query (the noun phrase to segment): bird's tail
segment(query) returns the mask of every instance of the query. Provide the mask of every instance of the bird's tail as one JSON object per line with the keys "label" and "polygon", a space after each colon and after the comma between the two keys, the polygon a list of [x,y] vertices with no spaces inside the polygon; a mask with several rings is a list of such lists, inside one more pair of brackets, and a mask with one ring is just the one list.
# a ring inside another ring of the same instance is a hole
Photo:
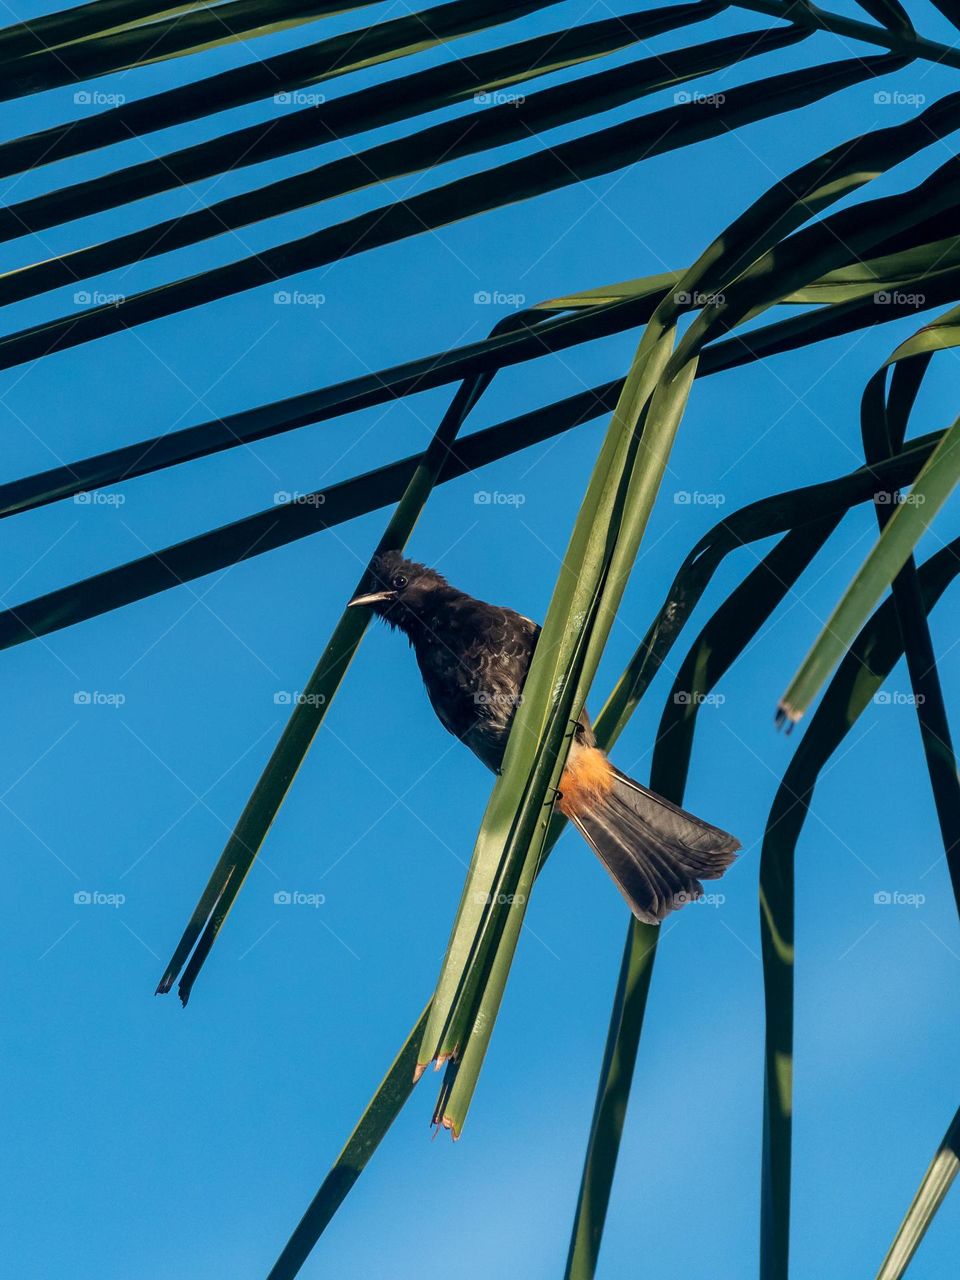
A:
{"label": "bird's tail", "polygon": [[642,921],[657,924],[670,912],[703,895],[701,880],[720,879],[741,845],[734,837],[686,812],[619,772],[598,748],[574,744],[561,783],[558,807],[572,820],[602,862],[636,917]]}

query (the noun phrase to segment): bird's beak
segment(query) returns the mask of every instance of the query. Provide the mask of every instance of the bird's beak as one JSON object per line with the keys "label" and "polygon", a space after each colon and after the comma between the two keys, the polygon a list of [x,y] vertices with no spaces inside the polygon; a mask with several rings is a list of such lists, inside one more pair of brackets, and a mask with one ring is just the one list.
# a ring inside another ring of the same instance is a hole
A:
{"label": "bird's beak", "polygon": [[370,606],[394,598],[396,593],[392,591],[382,591],[359,595],[349,602],[348,607],[361,606],[365,605]]}

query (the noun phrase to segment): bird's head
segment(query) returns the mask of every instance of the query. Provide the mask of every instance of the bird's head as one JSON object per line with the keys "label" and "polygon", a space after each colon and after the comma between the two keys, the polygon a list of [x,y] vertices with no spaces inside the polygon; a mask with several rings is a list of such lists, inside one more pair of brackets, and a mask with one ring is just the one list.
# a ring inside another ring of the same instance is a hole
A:
{"label": "bird's head", "polygon": [[374,558],[360,594],[350,601],[350,606],[368,606],[391,626],[405,629],[417,619],[422,617],[439,593],[445,594],[451,590],[446,581],[439,573],[419,563],[405,559],[398,551],[387,551]]}

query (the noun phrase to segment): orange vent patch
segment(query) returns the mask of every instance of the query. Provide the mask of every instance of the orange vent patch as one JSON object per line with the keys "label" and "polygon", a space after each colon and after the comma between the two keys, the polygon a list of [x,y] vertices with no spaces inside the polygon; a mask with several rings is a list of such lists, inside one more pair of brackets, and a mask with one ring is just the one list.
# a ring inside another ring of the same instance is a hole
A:
{"label": "orange vent patch", "polygon": [[584,747],[575,743],[560,782],[561,797],[558,801],[558,807],[566,816],[592,810],[614,786],[614,772],[604,753],[596,747]]}

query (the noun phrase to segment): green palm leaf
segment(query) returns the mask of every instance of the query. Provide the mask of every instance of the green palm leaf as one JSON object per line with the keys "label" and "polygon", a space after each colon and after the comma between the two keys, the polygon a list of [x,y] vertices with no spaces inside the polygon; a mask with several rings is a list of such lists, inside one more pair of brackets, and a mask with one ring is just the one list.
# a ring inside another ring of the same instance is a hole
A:
{"label": "green palm leaf", "polygon": [[552,5],[556,0],[449,0],[444,4],[237,67],[186,85],[120,104],[85,121],[73,121],[0,145],[0,171],[7,174],[170,127],[262,99],[269,99],[335,78],[363,68],[380,65],[426,50],[471,32],[508,22]]}
{"label": "green palm leaf", "polygon": [[419,1042],[426,1024],[429,1004],[413,1028],[330,1171],[268,1276],[267,1280],[290,1280],[297,1275],[317,1241],[356,1182],[414,1089],[414,1072]]}
{"label": "green palm leaf", "polygon": [[[682,276],[677,272],[576,294],[531,308],[529,324],[539,324],[534,331],[519,321],[515,332],[503,331],[476,344],[436,354],[342,384],[142,441],[0,486],[0,519],[93,488],[108,486],[171,466],[405,395],[623,331],[649,318],[655,305]],[[921,285],[926,289],[920,308],[937,305],[956,291],[959,279],[955,237],[837,270],[784,298],[783,303],[831,302],[797,318],[779,322],[707,346],[697,376],[720,372],[869,325],[915,314],[919,306],[911,299],[898,304],[895,292],[879,312],[874,293]],[[613,381],[558,403],[570,406],[572,418],[582,422],[581,410],[594,404],[598,413],[613,407],[623,381]],[[555,311],[581,310],[543,327],[537,318],[549,319]],[[938,263],[931,272],[925,264]]]}
{"label": "green palm leaf", "polygon": [[[733,550],[798,526],[790,541],[795,548],[808,538],[808,523],[834,525],[853,504],[870,501],[878,484],[895,484],[915,473],[937,441],[933,438],[907,446],[902,454],[881,464],[875,473],[866,467],[833,481],[780,494],[738,510],[720,522],[693,547],[648,631],[597,717],[594,725],[599,744],[607,750],[615,743],[720,564]],[[269,1280],[290,1280],[298,1271],[412,1093],[417,1054],[430,1007],[426,1007],[270,1275]],[[635,1055],[653,959],[650,934],[657,932],[632,925],[617,990],[594,1121],[597,1133],[616,1124],[617,1141],[629,1090],[631,1055]],[[592,1192],[582,1200],[575,1237],[584,1234],[597,1245],[602,1224],[596,1179],[604,1175],[595,1155],[586,1172]],[[690,687],[700,654],[712,638],[723,639],[724,627],[732,612],[729,603],[723,606],[684,663],[684,679]],[[669,760],[672,769],[688,758],[696,715],[681,723],[681,749]],[[775,560],[751,576],[765,581],[767,592],[786,565],[783,550]],[[541,870],[565,825],[561,815],[554,813],[546,841]],[[598,1136],[589,1149],[595,1154],[601,1145]],[[603,1147],[612,1157],[616,1145]],[[602,1138],[609,1145],[614,1134]]]}
{"label": "green palm leaf", "polygon": [[88,3],[0,29],[0,58],[10,59],[58,47],[69,43],[93,39],[118,29],[163,18],[168,18],[187,11],[217,4],[220,0],[189,0],[185,3],[172,3],[168,0],[92,0]]}
{"label": "green palm leaf", "polygon": [[[545,712],[534,696],[534,709],[519,707],[510,741],[523,732],[525,747],[534,742],[537,752],[527,764],[527,787],[514,793],[512,826],[496,811],[496,787],[474,854],[424,1036],[417,1070],[422,1070],[431,1059],[454,1061],[434,1118],[459,1136],[500,1004],[528,894],[538,863],[543,840],[531,817],[523,825],[524,805],[542,806],[547,786],[560,774],[531,718]],[[855,254],[860,243],[866,249],[899,230],[902,199],[893,198],[824,221],[785,245],[764,249],[764,237],[751,237],[748,250],[756,261],[728,287],[726,282],[740,267],[730,267],[741,249],[743,226],[729,229],[683,278],[673,299],[665,297],[648,325],[633,375],[637,383],[624,418],[649,430],[652,423],[672,440],[693,376],[698,353],[711,330],[749,316],[815,277],[817,270],[833,270]],[[671,333],[669,317],[687,290],[715,280],[729,291],[708,302],[678,347],[657,372],[652,364]],[[622,581],[616,539],[624,534],[627,564],[632,563],[649,508],[640,500],[634,508],[627,502],[616,534],[606,533],[608,567],[594,572],[608,572],[613,582]],[[559,649],[564,665],[551,670],[547,688],[554,691],[554,708],[575,715],[583,701],[556,702],[572,673],[591,670],[578,653]],[[940,211],[953,190],[941,171],[911,194],[922,214]],[[648,470],[641,465],[639,494],[647,497],[666,455],[659,447],[649,451],[645,437],[639,449]],[[578,556],[579,523],[564,563],[589,586],[595,580]],[[589,595],[578,602],[574,590],[561,602],[566,615],[587,622],[592,607]],[[602,521],[602,487],[592,501],[590,489],[579,520]],[[774,297],[766,262],[775,252],[783,258]],[[538,671],[536,656],[525,689],[525,699]],[[591,485],[602,483],[603,452]],[[830,222],[843,222],[846,236],[837,236]],[[545,628],[542,644],[561,645]],[[834,183],[829,197],[836,199],[839,187]],[[620,404],[631,392],[629,378]],[[795,204],[794,186],[787,186]]]}
{"label": "green palm leaf", "polygon": [[901,1280],[931,1221],[945,1197],[960,1167],[960,1109],[958,1109],[927,1171],[877,1275],[877,1280]]}
{"label": "green palm leaf", "polygon": [[[761,628],[836,527],[843,510],[790,531],[732,593],[705,626],[679,668],[664,708],[654,748],[650,786],[678,805],[683,801],[697,717],[703,701]],[[602,1065],[565,1274],[568,1280],[590,1280],[594,1277],[620,1145],[660,929],[630,921]]]}
{"label": "green palm leaf", "polygon": [[[960,334],[960,164],[941,158],[960,122],[960,93],[951,93],[899,123],[848,138],[780,179],[708,244],[688,269],[574,291],[510,316],[481,341],[424,355],[384,370],[102,452],[0,485],[0,517],[12,517],[54,502],[443,385],[457,388],[428,449],[171,545],[0,612],[0,648],[21,644],[395,503],[378,548],[403,547],[434,487],[612,412],[571,539],[503,763],[482,823],[435,992],[273,1270],[271,1280],[293,1278],[389,1129],[428,1061],[448,1066],[433,1119],[457,1137],[463,1129],[501,1006],[530,892],[565,823],[551,808],[575,720],[591,688],[695,381],[938,306],[955,307],[901,344],[866,386],[860,408],[865,465],[848,474],[769,497],[732,512],[694,545],[595,725],[601,745],[615,741],[730,553],[762,538],[776,539],[699,631],[672,683],[652,761],[652,787],[679,803],[684,795],[700,704],[757,635],[855,503],[873,502],[881,536],[785,695],[783,710],[796,719],[827,686],[777,793],[763,839],[760,894],[766,1024],[761,1224],[762,1280],[788,1280],[791,1192],[795,850],[820,772],[900,654],[907,660],[925,758],[955,893],[960,906],[960,782],[927,614],[955,577],[960,538],[917,567],[913,550],[960,477],[960,423],[905,442],[933,354],[956,345]],[[960,51],[918,34],[903,0],[861,0],[837,14],[804,0],[706,0],[641,10],[519,40],[483,34],[549,10],[554,0],[458,0],[373,23],[212,75],[142,98],[136,69],[366,8],[367,0],[335,8],[326,0],[96,0],[0,30],[5,99],[129,70],[133,101],[0,144],[0,176],[9,176],[260,101],[331,83],[341,75],[376,69],[365,85],[305,110],[286,110],[133,166],[104,156],[92,176],[0,208],[0,242],[64,225],[196,182],[410,120],[407,135],[321,157],[294,177],[268,172],[253,189],[146,227],[136,208],[116,235],[79,229],[71,247],[0,275],[0,304],[12,304],[288,213],[307,210],[305,235],[127,296],[121,304],[76,311],[0,336],[1,370],[515,204],[797,111],[881,76],[960,66]],[[207,883],[160,983],[186,1001],[362,639],[367,617],[350,610],[338,622]],[[567,1263],[568,1280],[587,1280],[596,1270],[660,932],[631,921],[611,1016]],[[636,330],[641,342],[628,374],[464,436],[466,418],[500,370]],[[957,1171],[955,1117],[881,1268],[879,1280],[901,1276]],[[712,29],[662,53],[645,42],[724,16],[729,9],[764,14],[772,28],[716,37]],[[419,173],[432,185],[353,217],[320,204]],[[817,62],[728,88],[741,63],[797,45]],[[725,93],[675,95],[675,105],[641,115],[640,98],[715,73]],[[864,187],[908,163],[908,180],[877,199]],[[487,169],[452,179],[442,168],[491,152]],[[443,43],[483,36],[462,59],[441,57]],[[408,63],[388,81],[391,62],[436,51],[434,67]],[[960,26],[957,0],[933,0],[946,19]],[[509,106],[483,99],[522,84]],[[504,161],[501,148],[525,144],[526,155]],[[454,108],[457,118],[426,121],[429,112]],[[616,125],[595,120],[619,107]]]}
{"label": "green palm leaf", "polygon": [[932,2],[948,20],[956,27],[960,28],[960,4],[955,0],[932,0]]}
{"label": "green palm leaf", "polygon": [[48,46],[9,60],[0,55],[3,79],[0,83],[0,101],[10,99],[175,58],[197,54],[237,41],[275,33],[333,14],[373,4],[374,0],[229,0],[189,12],[78,39],[53,47]]}
{"label": "green palm leaf", "polygon": [[[269,829],[332,702],[369,623],[370,612],[346,609],[334,629],[291,717],[235,827],[158,986],[158,995],[168,992],[183,969],[177,993],[185,1007],[195,981],[261,847]],[[373,554],[404,546],[444,466],[448,463],[454,441],[467,415],[488,385],[491,375],[481,375],[460,387],[425,453],[417,460],[398,504]]]}
{"label": "green palm leaf", "polygon": [[[379,145],[250,192],[218,201],[198,211],[1,275],[0,304],[13,302],[291,211],[536,136],[542,132],[605,111],[662,88],[796,41],[805,33],[787,29],[732,37],[672,55],[659,55],[487,108],[477,114],[468,130],[460,118],[427,127],[407,137]],[[185,168],[173,157],[164,157],[116,174],[110,174],[0,210],[0,240],[15,238],[161,191],[197,177],[193,156]],[[298,145],[307,146],[332,140],[328,119],[316,111],[309,112],[309,134],[300,134]],[[246,151],[245,163],[261,162],[279,149],[289,151],[290,130],[270,127],[268,155],[257,149]],[[218,139],[212,150],[222,159],[225,139]],[[350,129],[368,127],[354,120]],[[494,73],[493,84],[502,80],[502,74]]]}
{"label": "green palm leaf", "polygon": [[[349,93],[329,102],[284,114],[283,118],[239,129],[121,172],[131,191],[157,191],[166,165],[185,183],[278,156],[303,147],[467,100],[477,94],[554,72],[629,46],[639,40],[704,19],[720,7],[694,3],[623,16],[535,37]],[[79,154],[267,95],[270,89],[237,77],[225,83],[215,76],[184,94],[180,89],[146,99],[146,105],[126,104],[92,117],[0,144],[0,177]],[[430,11],[430,24],[441,42],[480,31],[525,15],[526,8],[455,2]],[[361,59],[369,59],[372,49],[381,49],[384,63],[401,55],[409,36],[405,28],[388,22],[352,40],[360,45]],[[347,49],[329,41],[314,47],[314,60],[326,66],[327,78],[357,69]],[[303,86],[301,61],[272,66],[274,75],[294,75],[294,80],[276,81],[282,94]]]}
{"label": "green palm leaf", "polygon": [[[810,71],[793,72],[732,91],[719,106],[695,102],[653,113],[643,121],[613,126],[422,193],[204,273],[132,295],[116,303],[97,306],[26,329],[0,340],[0,370],[156,319],[418,235],[459,220],[553,191],[769,116],[773,112],[793,110],[891,68],[887,56],[874,59],[855,59]],[[934,143],[936,135],[928,132],[915,149]],[[844,264],[831,261],[825,269]]]}
{"label": "green palm leaf", "polygon": [[913,25],[907,12],[898,0],[857,0],[858,5],[879,23],[892,28],[898,28],[910,33],[914,31]]}
{"label": "green palm leaf", "polygon": [[[322,490],[323,500],[276,506],[0,612],[0,648],[22,643],[259,555],[397,500],[417,461],[413,456]],[[0,514],[10,514],[181,461],[347,411],[413,389],[444,384],[457,376],[468,376],[488,367],[483,361],[454,363],[433,382],[428,374],[434,358],[397,378],[375,375],[333,390],[333,395],[309,395],[112,452],[0,487]],[[465,438],[458,443],[438,482],[442,483],[612,410],[624,381],[614,380]],[[713,373],[740,365],[760,354],[793,349],[795,343],[760,341],[761,329],[744,339],[730,339],[707,349],[698,373]],[[196,432],[204,439],[205,447],[189,449],[181,442],[197,440]],[[172,458],[164,452],[165,446],[178,451]],[[541,355],[550,345],[530,351]],[[780,332],[777,325],[768,327],[771,334]],[[642,300],[649,312],[653,302]],[[362,389],[365,399],[353,398]]]}
{"label": "green palm leaf", "polygon": [[[850,18],[844,14],[825,10],[805,0],[735,0],[736,7],[786,19],[902,53],[910,57],[921,58],[954,66],[960,65],[960,55],[956,49],[921,37],[900,24],[880,26]],[[956,14],[955,0],[935,0],[939,7],[949,7]],[[874,4],[884,0],[872,0]]]}
{"label": "green palm leaf", "polygon": [[[922,601],[916,563],[912,554],[892,582],[892,591],[904,645],[918,725],[957,906],[960,912],[960,779],[934,647]],[[898,352],[869,383],[861,403],[861,429],[867,463],[877,463],[900,449],[906,433],[908,418],[935,350],[925,332],[921,330],[921,352],[918,356],[909,342],[898,347]],[[886,490],[874,502],[879,526],[882,533],[901,495],[895,490]],[[960,322],[960,309],[943,315],[929,327],[940,339]],[[887,373],[892,365],[893,375],[888,396],[883,392]]]}
{"label": "green palm leaf", "polygon": [[[552,309],[531,308],[529,313],[518,313],[515,326],[503,327],[481,342],[430,355],[334,385],[139,442],[0,486],[0,516],[16,514],[89,488],[105,486],[277,434],[488,372],[631,328],[649,318],[655,306],[680,273],[651,277],[628,297],[572,315],[553,315]],[[596,397],[605,402],[602,388],[586,393],[587,402]],[[564,400],[579,412],[583,395]],[[565,299],[561,311],[569,311],[573,303]]]}
{"label": "green palm leaf", "polygon": [[[886,600],[855,639],[821,701],[779,786],[765,830],[760,869],[761,929],[766,1015],[764,1138],[762,1216],[762,1277],[778,1280],[788,1275],[792,1114],[794,926],[794,856],[818,776],[904,651],[894,601]],[[959,538],[938,551],[918,570],[924,610],[929,613],[957,573]]]}
{"label": "green palm leaf", "polygon": [[[422,1067],[433,1057],[454,1059],[434,1118],[457,1138],[462,1130],[503,995],[530,892],[540,859],[547,825],[540,815],[548,790],[558,782],[567,751],[558,748],[556,762],[552,761],[553,742],[567,744],[587,694],[659,488],[695,373],[695,360],[669,378],[666,374],[673,338],[672,326],[659,327],[656,315],[648,326],[614,414],[606,442],[563,561],[566,573],[557,587],[524,687],[524,699],[516,714],[501,776],[504,809],[516,806],[518,819],[503,844],[503,870],[491,887],[492,938],[469,963],[484,973],[474,996],[469,972],[461,980],[462,998],[443,1023],[451,971],[457,977],[456,945],[471,928],[469,891],[485,884],[481,858],[476,879],[468,879],[418,1061]],[[553,713],[543,730],[545,744],[533,752],[534,774],[519,799],[510,796],[511,768],[519,772],[545,699],[552,699]],[[482,856],[484,840],[505,830],[495,787],[477,843]],[[573,696],[563,697],[576,679]]]}
{"label": "green palm leaf", "polygon": [[915,546],[960,479],[960,423],[959,419],[949,429],[918,477],[911,491],[911,500],[898,507],[866,560],[829,618],[817,640],[782,699],[780,708],[781,716],[794,722],[800,718],[843,653],[849,648],[856,633],[894,578],[906,563]]}

